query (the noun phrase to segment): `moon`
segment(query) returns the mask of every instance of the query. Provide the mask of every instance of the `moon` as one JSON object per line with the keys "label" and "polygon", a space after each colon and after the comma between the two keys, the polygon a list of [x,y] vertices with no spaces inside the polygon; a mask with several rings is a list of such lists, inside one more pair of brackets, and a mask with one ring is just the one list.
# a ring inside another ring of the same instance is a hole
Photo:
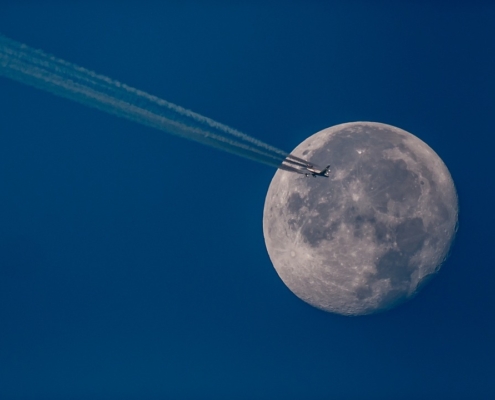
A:
{"label": "moon", "polygon": [[427,280],[438,272],[448,253],[457,229],[458,213],[457,195],[451,175],[442,160],[430,147],[417,137],[399,128],[381,123],[365,122],[355,122],[337,125],[320,131],[303,141],[292,153],[317,165],[332,164],[330,177],[308,177],[279,169],[273,177],[265,200],[263,220],[263,232],[269,256],[278,274],[287,287],[299,298],[315,307],[330,312],[352,316],[370,314],[389,309],[414,296]]}

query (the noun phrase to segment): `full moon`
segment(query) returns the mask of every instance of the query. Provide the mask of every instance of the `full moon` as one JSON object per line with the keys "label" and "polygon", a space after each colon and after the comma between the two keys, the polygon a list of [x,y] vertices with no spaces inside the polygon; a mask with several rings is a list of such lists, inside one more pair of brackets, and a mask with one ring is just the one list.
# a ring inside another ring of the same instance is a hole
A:
{"label": "full moon", "polygon": [[278,169],[272,180],[264,205],[263,230],[269,256],[278,274],[287,287],[299,298],[319,309],[348,316],[369,314],[389,309],[414,296],[427,280],[438,272],[448,253],[457,229],[458,211],[457,195],[451,175],[442,160],[430,147],[417,137],[401,129],[381,123],[356,122],[338,125],[322,130],[303,141],[292,153],[317,165],[325,166],[331,164],[331,176],[314,178]]}

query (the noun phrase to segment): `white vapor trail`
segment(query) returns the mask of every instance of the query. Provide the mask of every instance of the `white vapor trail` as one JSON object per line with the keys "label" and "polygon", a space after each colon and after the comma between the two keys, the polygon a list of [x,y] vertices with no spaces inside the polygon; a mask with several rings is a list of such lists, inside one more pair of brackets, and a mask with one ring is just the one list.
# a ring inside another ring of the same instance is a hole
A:
{"label": "white vapor trail", "polygon": [[287,153],[252,137],[213,120],[102,75],[96,73],[17,42],[0,35],[0,75],[7,77],[100,110],[170,133],[199,142],[259,162],[278,168],[285,159],[291,156]]}

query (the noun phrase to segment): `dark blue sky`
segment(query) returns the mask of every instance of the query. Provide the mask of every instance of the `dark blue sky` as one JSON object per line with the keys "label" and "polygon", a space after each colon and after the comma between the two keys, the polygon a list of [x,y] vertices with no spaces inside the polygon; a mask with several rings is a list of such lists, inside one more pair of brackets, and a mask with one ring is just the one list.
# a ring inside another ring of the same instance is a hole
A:
{"label": "dark blue sky", "polygon": [[353,319],[325,313],[300,301],[282,283],[269,261],[262,234],[262,209],[273,169],[123,120],[0,77],[0,398],[5,399],[398,399],[495,399],[495,303],[494,208],[495,3],[479,1],[391,1],[279,2],[170,2],[162,6],[145,2],[1,2],[0,33],[179,104],[289,151],[317,130],[339,123],[360,120],[384,122],[408,130],[428,143],[443,159],[456,182],[460,204],[460,228],[451,256],[440,273],[415,299],[387,313]]}

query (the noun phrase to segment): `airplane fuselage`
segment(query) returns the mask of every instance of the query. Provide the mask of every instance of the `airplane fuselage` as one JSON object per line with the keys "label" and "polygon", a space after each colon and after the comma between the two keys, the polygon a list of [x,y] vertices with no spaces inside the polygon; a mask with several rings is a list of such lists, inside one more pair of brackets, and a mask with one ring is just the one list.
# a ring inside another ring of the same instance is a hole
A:
{"label": "airplane fuselage", "polygon": [[310,166],[306,167],[307,172],[304,174],[307,176],[311,175],[316,178],[318,176],[327,177],[328,179],[330,170],[330,165],[327,166],[327,167],[321,170],[314,167],[315,166]]}

